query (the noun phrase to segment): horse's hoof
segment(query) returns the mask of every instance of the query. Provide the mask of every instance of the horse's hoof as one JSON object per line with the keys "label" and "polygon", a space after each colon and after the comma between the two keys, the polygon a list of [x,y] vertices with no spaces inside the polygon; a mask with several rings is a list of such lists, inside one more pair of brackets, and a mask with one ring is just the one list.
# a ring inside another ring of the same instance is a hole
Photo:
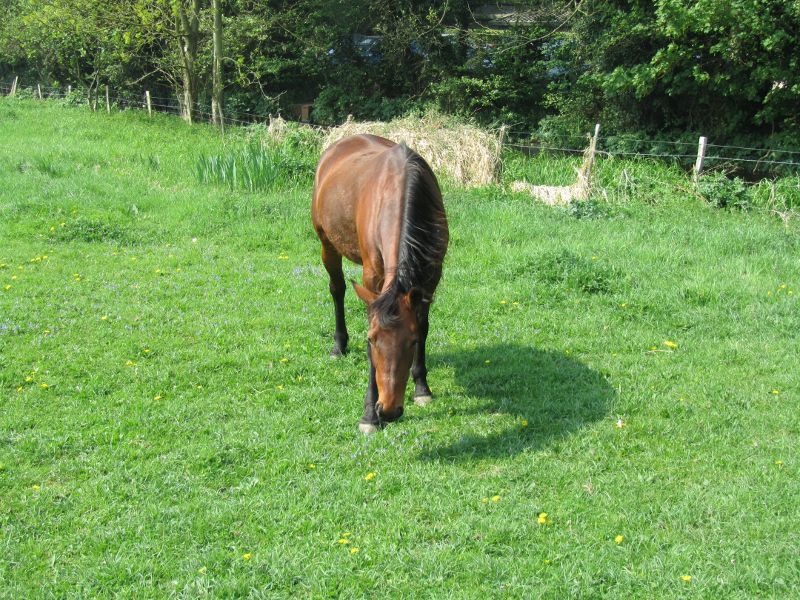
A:
{"label": "horse's hoof", "polygon": [[368,435],[378,431],[379,427],[375,425],[368,423],[359,423],[358,427],[360,431],[366,435]]}
{"label": "horse's hoof", "polygon": [[433,401],[433,396],[429,395],[414,396],[414,401],[417,406],[426,406]]}
{"label": "horse's hoof", "polygon": [[358,423],[358,430],[365,435],[369,435],[371,433],[375,433],[379,428],[378,426],[371,423]]}

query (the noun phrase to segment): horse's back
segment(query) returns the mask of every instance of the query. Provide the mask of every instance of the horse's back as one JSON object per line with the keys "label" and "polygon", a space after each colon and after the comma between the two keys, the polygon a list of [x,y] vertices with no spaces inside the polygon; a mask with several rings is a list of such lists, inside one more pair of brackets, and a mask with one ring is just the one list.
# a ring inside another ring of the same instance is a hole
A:
{"label": "horse's back", "polygon": [[394,142],[377,136],[365,134],[344,138],[331,145],[322,155],[316,170],[312,207],[312,220],[314,228],[322,241],[329,244],[341,254],[356,263],[362,262],[357,229],[357,215],[359,199],[381,162],[381,158],[385,152],[396,146]]}

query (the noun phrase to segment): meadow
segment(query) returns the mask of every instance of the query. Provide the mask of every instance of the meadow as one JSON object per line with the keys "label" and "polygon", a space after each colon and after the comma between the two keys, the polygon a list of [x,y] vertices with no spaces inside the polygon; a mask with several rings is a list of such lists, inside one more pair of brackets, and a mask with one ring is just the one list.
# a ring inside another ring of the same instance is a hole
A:
{"label": "meadow", "polygon": [[[300,173],[261,189],[204,180],[202,166],[252,145],[245,130],[216,131],[166,116],[127,112],[108,115],[51,103],[0,98],[0,598],[397,597],[432,598],[784,598],[800,596],[800,481],[798,477],[800,282],[800,227],[765,211],[720,209],[683,190],[684,175],[667,166],[638,162],[598,165],[599,181],[618,181],[622,172],[643,174],[635,185],[566,210],[547,207],[497,185],[467,190],[443,182],[452,240],[432,311],[428,366],[435,402],[424,408],[407,401],[403,419],[368,437],[356,430],[366,384],[365,309],[350,291],[346,299],[352,351],[332,360],[333,312],[317,241],[310,225],[310,184],[298,154],[284,153]],[[507,179],[550,166],[547,158],[510,157]],[[670,174],[676,186],[645,183],[656,170]],[[347,264],[346,277],[359,279],[359,267]]]}

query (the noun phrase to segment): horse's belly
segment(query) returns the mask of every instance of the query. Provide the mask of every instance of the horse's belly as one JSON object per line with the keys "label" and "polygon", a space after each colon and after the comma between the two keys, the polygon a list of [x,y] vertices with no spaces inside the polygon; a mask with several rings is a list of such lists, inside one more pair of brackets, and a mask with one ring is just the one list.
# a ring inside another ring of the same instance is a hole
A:
{"label": "horse's belly", "polygon": [[355,213],[355,200],[340,188],[328,188],[320,190],[317,201],[315,220],[318,235],[325,241],[332,245],[339,254],[358,264],[362,262],[358,240]]}

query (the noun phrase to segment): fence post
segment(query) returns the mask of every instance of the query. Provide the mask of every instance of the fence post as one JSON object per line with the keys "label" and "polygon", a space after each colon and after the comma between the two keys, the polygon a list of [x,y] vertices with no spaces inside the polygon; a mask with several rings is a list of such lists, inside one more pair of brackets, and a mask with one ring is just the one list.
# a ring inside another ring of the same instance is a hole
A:
{"label": "fence post", "polygon": [[105,89],[106,103],[107,111],[110,115],[111,110],[110,103],[109,90],[109,86],[107,85],[106,84]]}
{"label": "fence post", "polygon": [[41,85],[38,83],[37,82],[37,87],[39,99],[42,100],[43,98],[41,89]]}
{"label": "fence post", "polygon": [[152,117],[152,111],[151,98],[149,90],[145,92],[147,108],[149,116]]}
{"label": "fence post", "polygon": [[499,130],[498,135],[498,140],[496,159],[496,164],[495,173],[498,179],[499,180],[502,175],[503,169],[502,152],[505,141],[507,130],[507,125],[502,125]]}
{"label": "fence post", "polygon": [[68,84],[67,94],[70,95],[72,94],[72,88],[71,83],[69,86]]}
{"label": "fence post", "polygon": [[14,80],[11,87],[10,96],[15,96],[18,80],[18,76],[15,76]]}
{"label": "fence post", "polygon": [[698,182],[700,174],[703,168],[706,148],[707,140],[706,136],[700,136],[699,141],[697,157],[693,172],[693,180],[695,184]]}

